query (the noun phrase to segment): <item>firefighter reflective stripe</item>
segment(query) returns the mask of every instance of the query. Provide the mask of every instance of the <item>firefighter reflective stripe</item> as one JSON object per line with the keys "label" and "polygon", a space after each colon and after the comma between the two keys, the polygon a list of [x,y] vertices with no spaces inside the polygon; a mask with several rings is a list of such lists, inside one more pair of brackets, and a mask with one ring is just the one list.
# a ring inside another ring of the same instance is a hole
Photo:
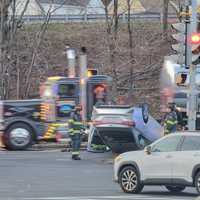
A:
{"label": "firefighter reflective stripe", "polygon": [[80,152],[78,151],[72,151],[72,155],[80,155]]}
{"label": "firefighter reflective stripe", "polygon": [[67,131],[70,133],[71,133],[75,130],[72,128],[71,128]]}
{"label": "firefighter reflective stripe", "polygon": [[106,145],[103,145],[91,144],[91,147],[95,150],[105,150],[106,149]]}
{"label": "firefighter reflective stripe", "polygon": [[168,120],[164,123],[171,125],[173,125],[177,124],[177,121],[172,120],[174,121],[171,120]]}
{"label": "firefighter reflective stripe", "polygon": [[77,122],[75,120],[73,124],[76,126],[81,126],[84,125],[80,122]]}
{"label": "firefighter reflective stripe", "polygon": [[80,130],[69,129],[72,131],[69,131],[69,135],[72,136],[76,134],[80,134]]}
{"label": "firefighter reflective stripe", "polygon": [[80,130],[75,130],[72,132],[76,134],[80,133]]}
{"label": "firefighter reflective stripe", "polygon": [[80,134],[80,130],[83,128],[83,124],[80,122],[78,122],[72,119],[70,119],[69,121],[68,119],[69,127],[69,135],[74,136],[72,135],[79,134]]}
{"label": "firefighter reflective stripe", "polygon": [[68,121],[69,123],[73,123],[75,121],[73,119],[69,119]]}

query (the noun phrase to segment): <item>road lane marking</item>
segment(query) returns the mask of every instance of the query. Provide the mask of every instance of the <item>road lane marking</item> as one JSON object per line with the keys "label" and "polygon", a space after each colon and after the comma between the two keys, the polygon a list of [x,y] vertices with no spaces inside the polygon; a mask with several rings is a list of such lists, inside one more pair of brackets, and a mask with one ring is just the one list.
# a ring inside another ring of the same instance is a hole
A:
{"label": "road lane marking", "polygon": [[145,196],[139,195],[125,195],[121,196],[81,196],[63,197],[44,197],[24,198],[24,200],[95,200],[112,199],[128,199],[132,200],[136,199],[147,200],[187,200],[192,198],[193,200],[193,197],[181,197],[171,196],[167,197],[161,196],[149,196],[143,195]]}

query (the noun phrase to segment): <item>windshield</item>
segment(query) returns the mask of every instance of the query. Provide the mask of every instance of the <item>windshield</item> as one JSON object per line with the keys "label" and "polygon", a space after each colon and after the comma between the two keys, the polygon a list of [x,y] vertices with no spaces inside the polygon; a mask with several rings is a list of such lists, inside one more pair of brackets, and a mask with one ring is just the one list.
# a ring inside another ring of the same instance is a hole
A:
{"label": "windshield", "polygon": [[72,97],[76,96],[76,85],[74,84],[60,84],[58,88],[58,95],[61,96],[65,96]]}

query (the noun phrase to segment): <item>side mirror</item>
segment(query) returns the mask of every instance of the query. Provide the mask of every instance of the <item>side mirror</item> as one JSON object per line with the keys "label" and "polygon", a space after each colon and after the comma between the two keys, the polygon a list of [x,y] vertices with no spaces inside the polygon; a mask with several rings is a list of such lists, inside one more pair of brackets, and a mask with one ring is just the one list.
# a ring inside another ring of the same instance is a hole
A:
{"label": "side mirror", "polygon": [[142,103],[142,115],[144,123],[147,124],[149,119],[149,108],[148,104],[144,103],[143,105]]}
{"label": "side mirror", "polygon": [[151,154],[151,146],[147,146],[144,148],[144,152],[149,155]]}

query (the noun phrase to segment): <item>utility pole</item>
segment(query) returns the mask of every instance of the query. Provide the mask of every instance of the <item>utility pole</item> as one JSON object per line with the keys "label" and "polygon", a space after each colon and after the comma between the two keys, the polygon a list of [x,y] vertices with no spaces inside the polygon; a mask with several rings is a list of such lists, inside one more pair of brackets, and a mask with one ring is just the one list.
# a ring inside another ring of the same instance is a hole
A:
{"label": "utility pole", "polygon": [[[186,67],[189,67],[190,75],[190,80],[188,96],[188,129],[191,131],[195,131],[196,129],[196,112],[197,108],[196,95],[195,77],[196,73],[196,68],[194,64],[192,64],[192,49],[190,45],[187,45],[187,54],[186,54],[188,66]],[[190,23],[187,35],[188,39],[192,34],[192,33],[196,32],[197,28],[197,0],[191,0],[192,15],[190,21]],[[186,0],[186,7],[190,5],[190,4],[189,0]]]}
{"label": "utility pole", "polygon": [[87,54],[86,49],[87,48],[83,47],[81,49],[81,54],[79,58],[80,59],[79,63],[80,62],[80,91],[81,93],[80,95],[81,99],[80,97],[80,101],[82,108],[82,119],[84,123],[86,122],[87,118]]}

